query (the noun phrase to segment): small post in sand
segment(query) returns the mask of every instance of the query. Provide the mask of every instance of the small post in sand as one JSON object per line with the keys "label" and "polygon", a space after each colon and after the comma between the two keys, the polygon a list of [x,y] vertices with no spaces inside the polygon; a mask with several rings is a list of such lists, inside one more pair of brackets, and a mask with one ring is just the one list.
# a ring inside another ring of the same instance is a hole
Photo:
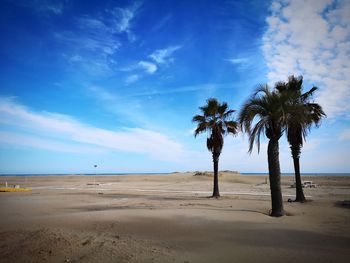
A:
{"label": "small post in sand", "polygon": [[97,165],[95,164],[94,166],[95,170],[94,181],[94,185],[96,185],[96,180],[95,180],[97,175],[96,168],[97,170]]}

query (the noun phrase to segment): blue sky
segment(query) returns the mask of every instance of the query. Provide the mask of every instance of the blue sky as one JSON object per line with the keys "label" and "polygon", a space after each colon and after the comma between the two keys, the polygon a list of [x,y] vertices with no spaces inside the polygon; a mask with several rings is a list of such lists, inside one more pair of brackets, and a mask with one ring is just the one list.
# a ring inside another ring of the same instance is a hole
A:
{"label": "blue sky", "polygon": [[[305,89],[315,85],[320,88],[315,100],[323,106],[327,116],[320,128],[312,130],[302,151],[301,168],[303,172],[350,172],[350,25],[350,0],[343,0],[208,1],[107,1],[3,0],[0,5],[0,173],[92,173],[94,164],[98,165],[97,172],[164,172],[212,169],[211,156],[206,147],[204,135],[194,139],[192,117],[210,96],[228,102],[231,108],[238,110],[258,84],[286,80],[290,74],[303,75]],[[248,154],[247,136],[240,134],[235,137],[226,137],[219,168],[251,172],[267,172],[266,140],[263,141],[260,154]],[[282,172],[293,172],[293,166],[288,145],[284,136],[280,142],[280,159]]]}

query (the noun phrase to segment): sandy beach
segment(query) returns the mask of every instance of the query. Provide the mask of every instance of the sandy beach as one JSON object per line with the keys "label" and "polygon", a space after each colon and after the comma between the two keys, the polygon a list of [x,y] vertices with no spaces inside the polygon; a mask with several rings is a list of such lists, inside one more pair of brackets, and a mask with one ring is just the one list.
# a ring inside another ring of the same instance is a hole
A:
{"label": "sandy beach", "polygon": [[212,178],[205,176],[193,176],[193,172],[164,175],[96,176],[94,185],[94,176],[34,176],[0,177],[0,184],[18,184],[22,187],[30,187],[33,191],[16,193],[0,193],[0,262],[7,262],[347,262],[350,257],[350,209],[342,206],[337,202],[350,199],[350,177],[330,176],[315,176],[303,179],[312,181],[317,184],[317,188],[305,189],[305,193],[309,202],[303,204],[287,202],[288,198],[293,198],[296,190],[290,187],[293,177],[282,177],[282,186],[286,216],[279,218],[273,218],[268,215],[271,204],[269,186],[266,182],[266,176],[254,176],[226,173],[220,177],[220,190],[222,197],[218,199],[207,198],[212,192]]}

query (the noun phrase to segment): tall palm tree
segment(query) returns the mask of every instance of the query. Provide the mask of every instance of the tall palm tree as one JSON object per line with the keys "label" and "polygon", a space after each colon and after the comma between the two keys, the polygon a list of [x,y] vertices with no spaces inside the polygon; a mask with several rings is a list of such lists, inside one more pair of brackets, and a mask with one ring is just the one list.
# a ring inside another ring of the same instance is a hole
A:
{"label": "tall palm tree", "polygon": [[255,141],[259,152],[260,148],[260,137],[264,133],[269,140],[267,153],[268,157],[268,163],[270,187],[271,194],[272,208],[270,215],[275,217],[284,216],[282,193],[281,191],[280,178],[279,147],[279,140],[283,133],[285,125],[285,116],[284,112],[286,99],[284,95],[275,91],[270,91],[268,86],[264,85],[259,87],[253,95],[246,101],[241,110],[239,116],[239,121],[243,130],[249,134],[249,151],[251,154],[253,147]]}
{"label": "tall palm tree", "polygon": [[220,197],[219,191],[218,180],[218,167],[219,159],[224,143],[224,138],[223,138],[226,134],[230,134],[235,135],[238,131],[238,123],[231,118],[231,115],[236,111],[228,109],[228,105],[225,101],[221,104],[214,98],[209,98],[206,105],[198,108],[202,111],[202,115],[195,115],[192,120],[193,122],[197,123],[197,127],[194,132],[195,137],[203,132],[207,132],[207,148],[212,154],[214,170],[214,180],[213,193],[212,197],[216,198]]}
{"label": "tall palm tree", "polygon": [[317,89],[317,87],[313,87],[308,91],[302,94],[303,84],[303,76],[295,77],[293,75],[288,78],[288,82],[278,82],[275,87],[280,93],[284,93],[288,98],[288,104],[286,127],[287,140],[289,142],[293,160],[295,173],[296,191],[296,197],[295,201],[300,202],[305,202],[306,199],[303,192],[300,173],[300,163],[299,161],[302,147],[308,133],[313,125],[317,127],[319,126],[322,118],[326,116],[320,105],[310,101],[314,93]]}

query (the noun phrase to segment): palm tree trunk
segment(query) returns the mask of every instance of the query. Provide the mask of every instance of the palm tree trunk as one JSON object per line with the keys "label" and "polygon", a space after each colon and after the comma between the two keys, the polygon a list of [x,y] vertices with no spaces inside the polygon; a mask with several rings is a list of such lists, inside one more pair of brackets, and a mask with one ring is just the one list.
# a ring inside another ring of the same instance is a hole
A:
{"label": "palm tree trunk", "polygon": [[279,217],[284,215],[282,195],[280,181],[280,177],[279,150],[279,143],[277,139],[270,139],[268,145],[268,166],[269,170],[270,188],[271,192],[272,210],[270,215],[274,217]]}
{"label": "palm tree trunk", "polygon": [[218,171],[219,155],[215,153],[213,153],[213,157],[214,173],[214,180],[213,189],[213,193],[212,197],[218,198],[219,197],[220,197],[219,191],[218,178]]}
{"label": "palm tree trunk", "polygon": [[300,168],[300,162],[299,164],[300,156],[300,146],[298,143],[297,145],[293,145],[290,147],[291,149],[294,166],[295,173],[296,191],[296,197],[295,201],[298,202],[305,202],[306,200],[305,196],[304,195],[301,181]]}

